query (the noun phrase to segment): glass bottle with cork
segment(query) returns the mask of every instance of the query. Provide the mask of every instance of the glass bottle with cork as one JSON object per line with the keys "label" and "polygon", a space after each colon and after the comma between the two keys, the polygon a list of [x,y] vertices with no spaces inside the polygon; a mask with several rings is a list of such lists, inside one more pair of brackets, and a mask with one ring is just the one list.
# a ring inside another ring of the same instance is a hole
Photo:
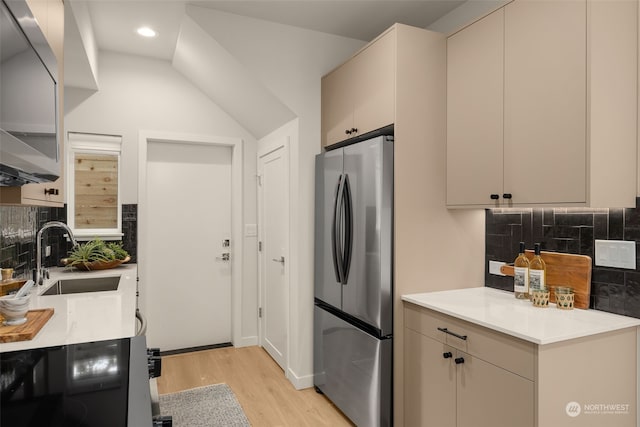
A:
{"label": "glass bottle with cork", "polygon": [[535,290],[546,290],[546,265],[540,254],[540,244],[535,242],[534,249],[534,258],[530,261],[529,272],[529,278],[530,294]]}
{"label": "glass bottle with cork", "polygon": [[525,254],[525,243],[520,241],[519,248],[519,253],[514,262],[514,294],[516,299],[529,299],[529,273],[530,263]]}

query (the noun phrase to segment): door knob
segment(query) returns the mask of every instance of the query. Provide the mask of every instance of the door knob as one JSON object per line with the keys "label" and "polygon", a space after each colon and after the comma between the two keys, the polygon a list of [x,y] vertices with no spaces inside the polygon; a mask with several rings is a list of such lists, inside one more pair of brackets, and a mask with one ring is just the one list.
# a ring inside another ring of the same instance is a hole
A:
{"label": "door knob", "polygon": [[284,264],[285,263],[285,259],[284,256],[282,256],[278,259],[276,258],[272,259],[272,261],[277,262]]}
{"label": "door knob", "polygon": [[230,260],[230,253],[222,253],[221,256],[215,258],[217,259],[215,260],[228,261]]}

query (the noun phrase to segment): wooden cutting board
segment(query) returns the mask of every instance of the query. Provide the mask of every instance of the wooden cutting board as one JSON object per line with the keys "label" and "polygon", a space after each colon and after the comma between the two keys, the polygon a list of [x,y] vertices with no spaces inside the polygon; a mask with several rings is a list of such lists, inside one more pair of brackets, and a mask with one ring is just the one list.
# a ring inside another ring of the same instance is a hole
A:
{"label": "wooden cutting board", "polygon": [[[575,293],[575,300],[574,304],[575,308],[589,309],[590,300],[592,261],[590,256],[541,251],[541,255],[546,264],[547,272],[547,285],[550,289],[550,301],[555,303],[555,295],[554,288],[557,286],[567,286],[573,288]],[[513,265],[505,265],[501,267],[501,272],[506,275],[511,276],[515,275]],[[534,256],[534,251],[526,249],[525,254],[530,261]]]}
{"label": "wooden cutting board", "polygon": [[17,291],[27,280],[23,280],[11,279],[8,281],[4,281],[0,282],[0,296],[8,295],[10,292]]}
{"label": "wooden cutting board", "polygon": [[0,324],[0,342],[4,343],[29,340],[33,339],[46,323],[52,316],[54,312],[54,308],[47,308],[45,309],[35,309],[27,312],[27,321],[20,325],[11,326]]}

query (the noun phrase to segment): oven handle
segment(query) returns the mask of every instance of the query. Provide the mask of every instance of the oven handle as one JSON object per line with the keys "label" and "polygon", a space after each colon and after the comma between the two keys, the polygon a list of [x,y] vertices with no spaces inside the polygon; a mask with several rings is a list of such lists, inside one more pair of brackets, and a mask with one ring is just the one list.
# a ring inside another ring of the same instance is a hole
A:
{"label": "oven handle", "polygon": [[146,334],[147,324],[146,318],[143,316],[139,309],[136,309],[135,318],[140,322],[140,326],[136,331],[136,336],[144,335]]}

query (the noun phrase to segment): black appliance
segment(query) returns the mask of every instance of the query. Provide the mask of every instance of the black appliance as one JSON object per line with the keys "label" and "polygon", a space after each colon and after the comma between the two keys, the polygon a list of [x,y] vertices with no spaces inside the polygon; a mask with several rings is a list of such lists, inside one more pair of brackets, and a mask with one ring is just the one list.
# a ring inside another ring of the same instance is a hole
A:
{"label": "black appliance", "polygon": [[97,427],[132,426],[139,427],[155,425],[152,417],[149,378],[158,375],[160,370],[159,358],[148,352],[144,335],[135,337],[0,353],[0,426],[7,427],[37,426],[41,427],[76,426]]}

